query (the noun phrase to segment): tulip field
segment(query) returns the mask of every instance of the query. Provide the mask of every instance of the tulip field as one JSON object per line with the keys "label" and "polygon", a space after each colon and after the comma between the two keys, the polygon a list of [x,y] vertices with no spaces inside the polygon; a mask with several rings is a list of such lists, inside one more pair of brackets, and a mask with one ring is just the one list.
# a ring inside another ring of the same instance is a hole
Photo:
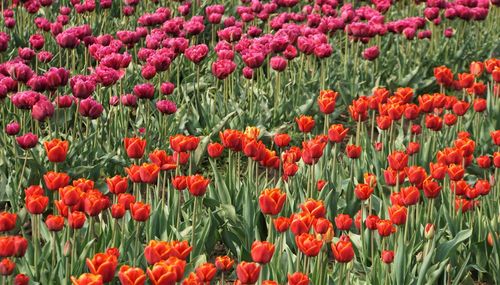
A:
{"label": "tulip field", "polygon": [[452,285],[500,284],[500,0],[381,0],[359,1],[323,0],[6,0],[1,3],[0,32],[0,285],[93,285],[110,284],[133,285],[331,285],[343,284]]}

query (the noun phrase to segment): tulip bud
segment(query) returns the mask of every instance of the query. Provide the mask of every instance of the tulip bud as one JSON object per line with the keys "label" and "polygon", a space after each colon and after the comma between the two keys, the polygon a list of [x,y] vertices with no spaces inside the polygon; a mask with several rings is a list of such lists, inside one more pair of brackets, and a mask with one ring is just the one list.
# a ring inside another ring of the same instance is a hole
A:
{"label": "tulip bud", "polygon": [[418,263],[422,261],[423,259],[423,252],[421,251],[419,252],[418,252],[416,256],[416,260]]}
{"label": "tulip bud", "polygon": [[70,256],[68,255],[72,252],[71,251],[72,246],[70,241],[67,241],[64,246],[63,249],[63,255],[66,256]]}
{"label": "tulip bud", "polygon": [[434,224],[432,224],[428,223],[427,225],[426,223],[425,230],[425,237],[428,239],[432,239],[434,237],[435,233],[435,228]]}

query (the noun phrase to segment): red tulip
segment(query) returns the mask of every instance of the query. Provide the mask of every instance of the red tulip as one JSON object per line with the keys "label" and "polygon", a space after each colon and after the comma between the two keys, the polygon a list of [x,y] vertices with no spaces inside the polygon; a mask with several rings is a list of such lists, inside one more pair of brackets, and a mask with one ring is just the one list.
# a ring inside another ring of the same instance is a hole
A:
{"label": "red tulip", "polygon": [[426,179],[425,179],[423,183],[423,187],[424,195],[428,198],[435,198],[440,195],[441,187],[438,183],[434,181],[430,178]]}
{"label": "red tulip", "polygon": [[351,228],[353,221],[351,217],[347,214],[340,214],[335,217],[335,223],[336,227],[340,230],[347,231]]}
{"label": "red tulip", "polygon": [[309,198],[307,201],[300,205],[301,208],[303,212],[308,213],[312,215],[316,218],[320,218],[325,216],[326,212],[326,209],[322,200],[316,200]]}
{"label": "red tulip", "polygon": [[123,193],[125,193],[128,187],[128,181],[127,177],[122,177],[118,175],[116,175],[110,178],[106,178],[106,182],[108,187],[109,192],[116,195]]}
{"label": "red tulip", "polygon": [[346,136],[349,129],[350,128],[344,128],[344,126],[340,124],[333,124],[335,125],[331,125],[328,131],[328,137],[331,142],[335,143],[339,143],[343,141]]}
{"label": "red tulip", "polygon": [[282,148],[288,146],[291,140],[290,136],[287,134],[276,134],[274,137],[274,142],[278,147]]}
{"label": "red tulip", "polygon": [[49,231],[54,231],[56,232],[62,230],[64,226],[64,217],[60,216],[50,215],[48,215],[45,221],[45,223]]}
{"label": "red tulip", "polygon": [[113,204],[111,207],[111,214],[114,219],[120,219],[125,215],[126,211],[125,206],[122,204]]}
{"label": "red tulip", "polygon": [[142,158],[146,145],[146,140],[135,137],[131,138],[126,138],[124,139],[125,149],[128,157],[137,159]]}
{"label": "red tulip", "polygon": [[210,283],[215,276],[217,272],[217,270],[213,263],[204,263],[195,269],[196,275],[199,281],[205,283]]}
{"label": "red tulip", "polygon": [[262,213],[268,215],[277,215],[281,211],[286,200],[286,193],[282,192],[277,187],[273,189],[267,189],[263,190],[259,197],[259,203]]}
{"label": "red tulip", "polygon": [[390,250],[383,250],[381,253],[381,258],[384,263],[389,264],[393,262],[394,258],[394,252]]}
{"label": "red tulip", "polygon": [[407,208],[399,205],[393,205],[388,208],[389,215],[392,222],[397,225],[402,225],[406,223],[407,215]]}
{"label": "red tulip", "polygon": [[165,261],[161,261],[156,263],[155,263],[152,269],[147,268],[147,273],[149,278],[153,285],[173,285],[177,282],[178,275],[174,265],[170,265]]}
{"label": "red tulip", "polygon": [[50,171],[43,175],[45,184],[49,190],[54,191],[69,184],[70,177],[65,173],[59,173],[51,171]]}
{"label": "red tulip", "polygon": [[91,259],[86,258],[86,264],[88,268],[91,273],[101,275],[103,283],[107,283],[111,282],[114,277],[116,268],[118,264],[117,256],[105,253],[98,253]]}
{"label": "red tulip", "polygon": [[336,103],[336,100],[339,95],[338,92],[337,92],[330,90],[322,90],[317,100],[320,111],[325,114],[330,114],[334,112]]}
{"label": "red tulip", "polygon": [[239,280],[242,284],[252,284],[256,283],[259,277],[260,271],[261,269],[258,263],[250,262],[246,262],[244,261],[237,265],[236,272],[237,276]]}
{"label": "red tulip", "polygon": [[314,220],[314,216],[308,213],[302,212],[301,213],[292,215],[290,224],[290,228],[293,234],[296,235],[309,232]]}
{"label": "red tulip", "polygon": [[139,171],[140,179],[141,177],[141,182],[145,183],[152,184],[156,183],[158,179],[158,175],[160,170],[159,166],[153,163],[143,163],[140,168]]}
{"label": "red tulip", "polygon": [[16,275],[14,279],[14,285],[29,285],[29,282],[30,280],[28,276],[24,274],[20,273]]}
{"label": "red tulip", "polygon": [[300,272],[296,272],[292,274],[288,274],[288,285],[309,285],[309,278],[307,275]]}
{"label": "red tulip", "polygon": [[373,192],[373,188],[366,184],[357,184],[354,190],[354,192],[357,198],[361,200],[366,200],[370,197]]}
{"label": "red tulip", "polygon": [[41,195],[34,195],[30,196],[27,196],[25,202],[26,209],[27,209],[30,214],[35,214],[33,215],[41,214],[46,210],[49,200],[49,198],[45,196]]}
{"label": "red tulip", "polygon": [[275,230],[280,233],[287,231],[290,226],[290,218],[284,217],[279,217],[275,219],[274,218],[273,222]]}
{"label": "red tulip", "polygon": [[307,256],[312,257],[317,256],[322,247],[323,243],[322,240],[320,240],[316,239],[316,237],[310,234],[306,233],[302,233],[302,234],[295,236],[295,241],[299,250],[304,254]]}
{"label": "red tulip", "polygon": [[376,227],[380,236],[383,237],[389,236],[391,234],[395,232],[396,232],[396,228],[390,220],[380,220],[376,222]]}
{"label": "red tulip", "polygon": [[377,230],[377,222],[381,219],[378,216],[374,215],[368,215],[365,220],[365,226],[370,230]]}
{"label": "red tulip", "polygon": [[395,151],[392,153],[387,157],[389,165],[391,168],[397,171],[401,171],[402,170],[407,166],[408,162],[408,156],[405,152],[399,151]]}
{"label": "red tulip", "polygon": [[350,144],[346,146],[346,152],[348,157],[352,159],[356,159],[360,157],[362,149],[361,146],[358,146]]}
{"label": "red tulip", "polygon": [[218,143],[210,143],[207,148],[207,151],[210,157],[213,158],[217,158],[221,156],[224,149],[224,146]]}
{"label": "red tulip", "polygon": [[5,212],[0,212],[0,232],[6,232],[11,230],[15,228],[16,223],[17,219],[17,214],[13,213]]}
{"label": "red tulip", "polygon": [[130,210],[132,218],[136,221],[140,222],[144,222],[148,219],[150,215],[151,207],[149,204],[145,204],[141,202],[130,203]]}
{"label": "red tulip", "polygon": [[343,263],[347,263],[351,261],[354,257],[354,252],[352,244],[350,241],[348,236],[343,235],[337,243],[333,243],[332,242],[331,247],[334,257],[337,262]]}
{"label": "red tulip", "polygon": [[304,133],[309,133],[314,128],[315,124],[315,122],[313,118],[309,116],[302,115],[294,120],[296,121],[296,122],[300,131]]}
{"label": "red tulip", "polygon": [[75,211],[74,211],[69,214],[68,221],[69,226],[74,229],[78,229],[82,228],[85,222],[86,218],[85,214],[83,212]]}
{"label": "red tulip", "polygon": [[4,276],[8,276],[12,274],[15,268],[15,263],[11,260],[7,258],[4,258],[4,259],[0,261],[0,275]]}
{"label": "red tulip", "polygon": [[210,180],[205,178],[201,175],[192,175],[187,177],[186,178],[187,186],[189,191],[192,195],[197,197],[202,196],[206,193],[207,188],[210,182]]}
{"label": "red tulip", "polygon": [[251,248],[251,256],[253,261],[261,264],[265,264],[269,263],[273,255],[275,250],[275,246],[271,243],[266,241],[254,241]]}

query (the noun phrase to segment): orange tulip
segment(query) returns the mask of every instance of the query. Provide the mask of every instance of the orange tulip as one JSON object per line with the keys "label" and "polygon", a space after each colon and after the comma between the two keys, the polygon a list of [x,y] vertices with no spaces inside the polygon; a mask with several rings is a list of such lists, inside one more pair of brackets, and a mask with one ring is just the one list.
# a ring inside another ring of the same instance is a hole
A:
{"label": "orange tulip", "polygon": [[155,263],[151,269],[147,268],[147,273],[152,284],[155,285],[174,285],[178,277],[175,268],[175,266],[167,264],[166,261],[161,261],[156,263]]}
{"label": "orange tulip", "polygon": [[299,250],[304,254],[307,256],[312,257],[317,256],[322,247],[323,243],[322,240],[318,240],[314,235],[306,233],[305,233],[298,235],[295,237],[295,241]]}
{"label": "orange tulip", "polygon": [[57,139],[52,139],[54,140],[44,142],[44,147],[49,161],[56,163],[63,162],[66,158],[68,150],[69,145],[69,141],[64,141]]}
{"label": "orange tulip", "polygon": [[314,128],[315,124],[315,123],[314,119],[310,116],[301,115],[301,116],[295,119],[296,122],[300,131],[304,133],[308,133]]}
{"label": "orange tulip", "polygon": [[153,163],[143,163],[139,170],[139,174],[142,182],[145,183],[151,184],[155,183],[158,179],[158,175],[160,170],[159,166]]}
{"label": "orange tulip", "polygon": [[98,253],[91,259],[86,258],[86,264],[90,272],[94,274],[98,274],[102,276],[102,281],[105,283],[111,282],[114,277],[116,268],[118,264],[117,256],[111,254],[103,253]]}
{"label": "orange tulip", "polygon": [[234,260],[232,259],[228,256],[217,256],[215,260],[215,265],[218,270],[224,271],[228,271],[232,268],[234,264]]}
{"label": "orange tulip", "polygon": [[277,215],[281,211],[286,200],[286,193],[282,192],[279,188],[274,188],[272,189],[266,189],[262,191],[259,197],[259,203],[261,210],[263,214],[272,215]]}
{"label": "orange tulip", "polygon": [[137,159],[142,158],[146,145],[146,140],[135,137],[131,138],[125,138],[124,141],[125,149],[128,157],[131,158],[135,158]]}
{"label": "orange tulip", "polygon": [[50,171],[43,176],[45,184],[49,190],[54,191],[69,184],[70,177],[65,173],[61,173]]}
{"label": "orange tulip", "polygon": [[73,285],[102,285],[103,283],[103,279],[101,275],[89,273],[85,273],[81,275],[78,279],[73,276],[71,277],[71,281]]}
{"label": "orange tulip", "polygon": [[114,175],[116,176],[110,178],[106,178],[106,182],[108,187],[109,192],[116,195],[123,193],[125,193],[128,187],[128,178],[126,177],[122,177],[118,175]]}
{"label": "orange tulip", "polygon": [[146,280],[146,276],[144,272],[141,268],[136,268],[125,265],[123,265],[120,269],[118,275],[121,285],[144,285]]}

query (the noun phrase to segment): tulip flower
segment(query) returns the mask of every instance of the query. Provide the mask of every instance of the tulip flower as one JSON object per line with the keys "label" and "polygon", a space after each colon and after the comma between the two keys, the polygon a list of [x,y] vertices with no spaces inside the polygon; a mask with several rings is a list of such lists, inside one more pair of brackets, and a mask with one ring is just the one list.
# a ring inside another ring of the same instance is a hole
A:
{"label": "tulip flower", "polygon": [[118,175],[116,175],[110,178],[106,178],[106,182],[109,192],[116,195],[123,193],[125,193],[128,187],[128,181],[127,177],[122,177]]}
{"label": "tulip flower", "polygon": [[316,239],[316,237],[312,235],[307,233],[305,233],[295,236],[295,241],[299,250],[304,254],[307,256],[312,257],[317,256],[322,247],[323,243],[322,240],[320,240]]}
{"label": "tulip flower", "polygon": [[315,122],[313,118],[309,116],[307,116],[303,115],[295,119],[296,122],[300,131],[304,133],[309,133],[314,128],[315,124]]}
{"label": "tulip flower", "polygon": [[0,261],[0,275],[4,276],[8,276],[12,274],[15,268],[15,263],[11,260],[7,258],[5,258]]}
{"label": "tulip flower", "polygon": [[187,187],[190,194],[196,197],[203,196],[206,192],[208,186],[210,182],[210,180],[205,178],[201,175],[191,175],[193,176],[188,176],[186,179]]}
{"label": "tulip flower", "polygon": [[393,262],[394,258],[394,252],[390,250],[383,250],[381,253],[381,258],[384,263],[389,264]]}
{"label": "tulip flower", "polygon": [[4,212],[0,212],[0,232],[7,232],[15,228],[16,223],[17,219],[17,214],[15,213]]}
{"label": "tulip flower", "polygon": [[347,231],[351,228],[353,221],[351,217],[347,214],[340,214],[335,217],[335,222],[336,228],[340,230]]}
{"label": "tulip flower", "polygon": [[406,223],[407,215],[407,208],[399,205],[394,205],[388,208],[390,219],[394,224],[398,225],[402,225]]}
{"label": "tulip flower", "polygon": [[199,281],[205,283],[210,283],[215,276],[217,270],[214,264],[210,263],[204,263],[195,269],[196,275]]}
{"label": "tulip flower", "polygon": [[56,163],[62,162],[66,159],[67,151],[68,153],[69,142],[67,141],[62,141],[58,139],[53,139],[52,141],[48,141],[44,142],[44,147],[49,161]]}
{"label": "tulip flower", "polygon": [[217,256],[215,260],[215,265],[217,269],[223,271],[227,271],[231,270],[234,264],[234,260],[232,259],[228,256]]}
{"label": "tulip flower", "polygon": [[353,246],[348,237],[348,236],[343,235],[340,240],[336,243],[331,243],[331,247],[334,257],[337,262],[343,263],[347,263],[351,261],[354,257],[354,253]]}
{"label": "tulip flower", "polygon": [[307,199],[307,201],[300,205],[301,210],[312,215],[316,218],[320,218],[324,217],[326,213],[326,209],[324,204],[323,201],[311,199]]}
{"label": "tulip flower", "polygon": [[73,276],[71,277],[71,281],[73,285],[100,285],[104,284],[102,276],[97,274],[87,273],[85,273],[76,278]]}
{"label": "tulip flower", "polygon": [[243,261],[237,265],[236,272],[239,281],[243,284],[253,284],[257,282],[261,269],[261,268],[257,263],[251,262],[245,262]]}
{"label": "tulip flower", "polygon": [[175,270],[175,266],[167,264],[166,261],[161,261],[154,264],[154,265],[150,270],[148,267],[147,272],[149,278],[153,285],[161,285],[165,284],[170,285],[174,285],[178,279],[177,273]]}
{"label": "tulip flower", "polygon": [[130,211],[132,218],[136,221],[140,222],[144,222],[148,219],[150,215],[151,207],[149,204],[145,204],[141,202],[130,203]]}
{"label": "tulip flower", "polygon": [[357,198],[361,200],[366,200],[370,197],[373,192],[373,188],[369,186],[366,184],[357,184],[354,190],[354,192]]}
{"label": "tulip flower", "polygon": [[262,191],[259,197],[259,203],[262,213],[268,215],[277,215],[281,211],[286,200],[286,193],[282,192],[277,187],[273,189],[266,189]]}
{"label": "tulip flower", "polygon": [[14,279],[14,285],[29,285],[30,278],[27,275],[20,273],[16,275]]}
{"label": "tulip flower", "polygon": [[275,250],[275,246],[271,243],[266,241],[254,241],[251,248],[251,256],[253,261],[261,264],[265,264],[269,263],[273,255]]}
{"label": "tulip flower", "polygon": [[53,231],[56,232],[62,230],[64,226],[64,217],[60,216],[50,215],[48,215],[45,221],[45,223],[49,231]]}
{"label": "tulip flower", "polygon": [[288,285],[309,285],[310,279],[309,281],[309,277],[305,274],[300,272],[296,272],[292,274],[288,274]]}
{"label": "tulip flower", "polygon": [[128,157],[131,158],[135,158],[137,159],[142,158],[146,145],[146,141],[147,140],[134,137],[135,138],[126,138],[124,139],[125,149]]}
{"label": "tulip flower", "polygon": [[131,267],[127,265],[123,265],[120,269],[118,273],[118,277],[120,281],[121,285],[144,285],[146,280],[146,276],[143,270],[140,268]]}
{"label": "tulip flower", "polygon": [[114,277],[116,268],[118,264],[117,256],[111,254],[103,253],[98,253],[91,259],[86,258],[86,264],[88,268],[91,273],[101,275],[103,283],[107,283],[111,282]]}

